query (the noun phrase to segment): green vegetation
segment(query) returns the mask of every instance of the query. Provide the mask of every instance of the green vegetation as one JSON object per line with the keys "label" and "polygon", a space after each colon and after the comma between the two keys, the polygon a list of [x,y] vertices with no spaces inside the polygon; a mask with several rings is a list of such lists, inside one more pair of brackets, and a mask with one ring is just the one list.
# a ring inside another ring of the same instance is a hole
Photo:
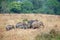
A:
{"label": "green vegetation", "polygon": [[35,39],[38,40],[60,40],[60,33],[59,32],[54,30],[55,29],[52,29],[49,34],[45,34],[37,35]]}
{"label": "green vegetation", "polygon": [[55,14],[60,15],[60,0],[0,0],[0,13],[37,13],[50,14]]}

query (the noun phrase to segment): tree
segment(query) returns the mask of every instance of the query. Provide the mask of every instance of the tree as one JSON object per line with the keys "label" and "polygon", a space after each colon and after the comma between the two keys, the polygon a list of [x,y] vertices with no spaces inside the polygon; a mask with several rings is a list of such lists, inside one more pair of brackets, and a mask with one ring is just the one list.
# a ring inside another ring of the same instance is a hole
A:
{"label": "tree", "polygon": [[0,0],[0,12],[5,13],[10,13],[8,12],[13,13],[11,12],[16,13],[38,13],[51,14],[56,14],[60,15],[60,0]]}
{"label": "tree", "polygon": [[21,11],[21,7],[22,3],[20,2],[12,1],[14,2],[9,3],[8,8],[10,11],[11,12],[16,13],[20,13]]}
{"label": "tree", "polygon": [[1,12],[5,12],[6,6],[6,0],[0,0],[0,2]]}
{"label": "tree", "polygon": [[24,12],[28,13],[32,12],[33,6],[33,4],[29,1],[25,0],[24,2],[23,0],[22,8],[22,12]]}
{"label": "tree", "polygon": [[30,0],[28,1],[32,2],[34,9],[35,10],[36,10],[42,7],[43,1],[44,0]]}
{"label": "tree", "polygon": [[53,0],[47,0],[46,6],[47,4],[48,9],[50,9],[55,12],[54,13],[55,15],[57,12],[58,1],[57,0],[51,1]]}

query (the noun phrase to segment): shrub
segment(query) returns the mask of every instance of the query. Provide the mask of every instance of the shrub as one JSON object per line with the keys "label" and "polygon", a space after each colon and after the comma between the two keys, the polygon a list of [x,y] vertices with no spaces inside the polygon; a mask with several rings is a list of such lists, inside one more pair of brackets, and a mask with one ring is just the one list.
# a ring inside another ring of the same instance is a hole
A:
{"label": "shrub", "polygon": [[35,40],[60,40],[60,33],[59,32],[54,30],[53,28],[49,33],[50,34],[44,34],[44,33],[40,35],[37,35],[35,38]]}

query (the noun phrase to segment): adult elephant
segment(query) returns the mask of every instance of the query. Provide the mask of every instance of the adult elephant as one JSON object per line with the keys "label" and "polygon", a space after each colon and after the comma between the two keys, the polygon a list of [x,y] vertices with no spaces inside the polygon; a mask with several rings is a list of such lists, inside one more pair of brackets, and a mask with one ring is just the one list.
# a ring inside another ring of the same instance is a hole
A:
{"label": "adult elephant", "polygon": [[44,28],[44,26],[43,22],[39,21],[36,21],[32,23],[32,28],[35,29],[40,28]]}
{"label": "adult elephant", "polygon": [[28,27],[28,24],[27,24],[24,22],[19,22],[16,24],[16,28],[25,29],[29,28]]}
{"label": "adult elephant", "polygon": [[32,28],[32,23],[36,21],[39,21],[37,20],[29,20],[28,23],[29,28]]}

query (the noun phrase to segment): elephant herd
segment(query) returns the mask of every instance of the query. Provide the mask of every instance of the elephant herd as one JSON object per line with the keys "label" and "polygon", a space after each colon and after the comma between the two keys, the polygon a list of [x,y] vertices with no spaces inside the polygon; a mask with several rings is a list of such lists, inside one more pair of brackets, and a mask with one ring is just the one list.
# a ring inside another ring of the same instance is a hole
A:
{"label": "elephant herd", "polygon": [[25,21],[21,22],[19,22],[15,25],[7,25],[6,28],[7,31],[13,29],[17,28],[22,29],[37,29],[41,27],[45,27],[44,26],[43,22],[36,20],[30,20],[26,22]]}

